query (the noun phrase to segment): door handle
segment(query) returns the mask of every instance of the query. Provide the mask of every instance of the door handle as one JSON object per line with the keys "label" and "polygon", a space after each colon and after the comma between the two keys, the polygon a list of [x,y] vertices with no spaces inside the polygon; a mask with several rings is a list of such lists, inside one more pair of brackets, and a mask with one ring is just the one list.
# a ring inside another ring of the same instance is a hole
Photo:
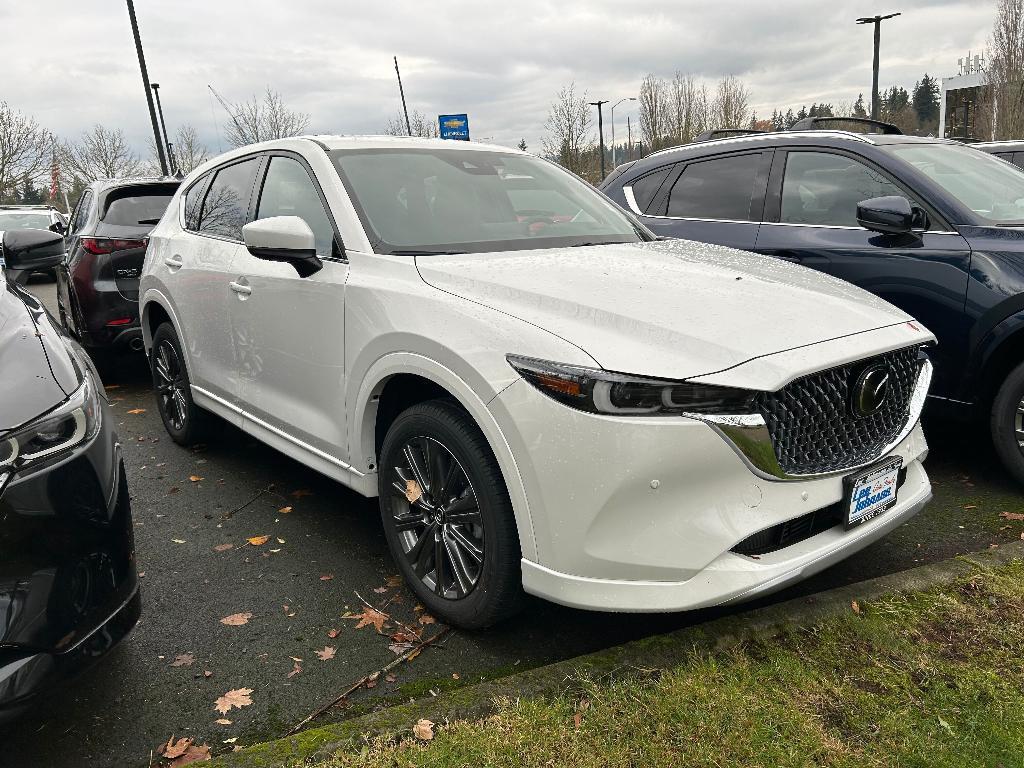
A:
{"label": "door handle", "polygon": [[173,271],[180,269],[183,265],[181,257],[177,255],[173,255],[165,258],[164,261],[165,265]]}
{"label": "door handle", "polygon": [[242,283],[235,281],[231,281],[229,284],[230,287],[240,298],[249,296],[252,292],[251,287]]}

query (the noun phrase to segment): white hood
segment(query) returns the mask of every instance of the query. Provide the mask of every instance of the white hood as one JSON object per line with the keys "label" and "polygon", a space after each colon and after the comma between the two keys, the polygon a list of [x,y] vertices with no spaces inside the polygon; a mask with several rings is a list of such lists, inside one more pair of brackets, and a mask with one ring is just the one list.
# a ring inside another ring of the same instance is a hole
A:
{"label": "white hood", "polygon": [[[730,368],[752,359],[906,322],[910,317],[892,305],[852,285],[812,270],[768,257],[707,244],[675,240],[646,243],[475,254],[417,257],[417,266],[424,280],[430,285],[532,323],[580,347],[606,370],[677,379],[697,377]],[[530,349],[508,349],[509,353],[531,355]]]}

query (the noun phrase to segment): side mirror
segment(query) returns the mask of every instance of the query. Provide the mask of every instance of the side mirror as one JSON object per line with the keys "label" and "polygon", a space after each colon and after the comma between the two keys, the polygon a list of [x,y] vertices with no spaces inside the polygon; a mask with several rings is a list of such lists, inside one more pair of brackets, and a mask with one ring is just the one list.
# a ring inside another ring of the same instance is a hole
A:
{"label": "side mirror", "polygon": [[63,237],[59,234],[47,230],[26,229],[3,232],[0,250],[9,279],[22,284],[31,272],[53,269],[60,264],[65,251]]}
{"label": "side mirror", "polygon": [[916,220],[920,218],[915,212],[909,201],[904,196],[883,196],[862,201],[857,204],[857,220],[860,225],[868,230],[886,234],[906,234],[912,231]]}
{"label": "side mirror", "polygon": [[243,240],[248,250],[254,257],[265,260],[289,263],[293,266],[300,277],[307,277],[321,270],[324,264],[316,254],[314,233],[302,218],[295,216],[281,216],[263,219],[246,224],[243,228]]}
{"label": "side mirror", "polygon": [[66,233],[66,229],[62,221],[56,221],[50,225],[49,230],[50,231],[63,235]]}

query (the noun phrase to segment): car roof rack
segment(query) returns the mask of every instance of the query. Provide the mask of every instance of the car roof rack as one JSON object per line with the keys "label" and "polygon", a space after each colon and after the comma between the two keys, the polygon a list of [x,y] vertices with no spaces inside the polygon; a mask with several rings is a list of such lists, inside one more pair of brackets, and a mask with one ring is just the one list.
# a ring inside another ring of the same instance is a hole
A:
{"label": "car roof rack", "polygon": [[[851,124],[868,126],[879,129],[875,132],[885,135],[903,135],[903,130],[892,124],[868,118],[852,117],[820,116],[822,117],[807,117],[796,122],[789,130],[794,131],[823,130],[829,130],[829,123]],[[841,128],[832,128],[832,130],[844,130]]]}
{"label": "car roof rack", "polygon": [[25,209],[34,210],[58,210],[55,206],[51,205],[37,204],[0,204],[0,210],[27,210]]}
{"label": "car roof rack", "polygon": [[703,131],[693,139],[693,143],[708,141],[716,139],[756,134],[763,134],[768,132],[757,129],[721,128]]}

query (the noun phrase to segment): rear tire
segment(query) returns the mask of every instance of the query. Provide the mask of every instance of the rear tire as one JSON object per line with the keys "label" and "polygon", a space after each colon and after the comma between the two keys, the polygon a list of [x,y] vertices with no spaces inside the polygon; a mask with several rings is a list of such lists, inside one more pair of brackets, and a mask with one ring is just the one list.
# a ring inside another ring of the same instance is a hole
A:
{"label": "rear tire", "polygon": [[378,470],[379,498],[383,527],[393,558],[416,597],[433,616],[450,625],[466,629],[483,629],[513,614],[520,608],[523,596],[521,581],[521,551],[511,503],[498,464],[482,432],[465,411],[443,399],[414,405],[399,415],[388,431],[382,447]]}
{"label": "rear tire", "polygon": [[1004,466],[1019,483],[1024,484],[1024,419],[1024,362],[1009,373],[998,390],[991,409],[990,424],[991,435],[995,449]]}
{"label": "rear tire", "polygon": [[158,409],[167,432],[176,443],[185,446],[191,446],[205,441],[210,435],[215,424],[215,416],[195,404],[191,395],[190,381],[177,335],[172,325],[168,322],[160,325],[154,335],[149,361]]}

